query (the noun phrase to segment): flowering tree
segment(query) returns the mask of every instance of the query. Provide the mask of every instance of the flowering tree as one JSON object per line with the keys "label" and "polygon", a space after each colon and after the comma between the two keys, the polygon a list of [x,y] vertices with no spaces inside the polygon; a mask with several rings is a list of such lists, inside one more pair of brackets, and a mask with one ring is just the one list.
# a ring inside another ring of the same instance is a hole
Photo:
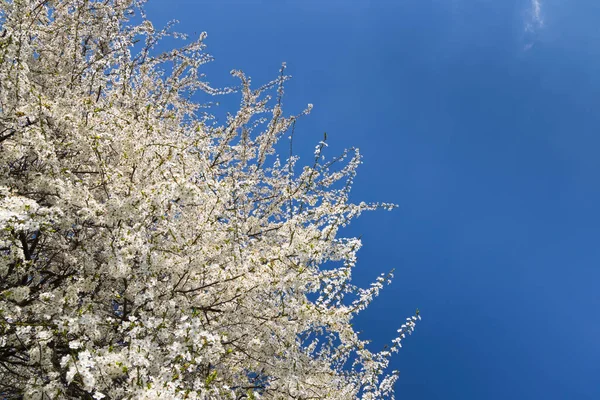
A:
{"label": "flowering tree", "polygon": [[400,340],[413,329],[418,316],[408,318],[387,350],[373,354],[352,327],[351,320],[370,303],[391,275],[382,276],[367,289],[356,288],[350,280],[361,240],[338,237],[338,230],[365,210],[392,207],[387,204],[351,204],[347,198],[360,157],[356,150],[325,162],[323,155],[325,140],[316,147],[314,163],[300,169],[293,154],[281,161],[274,149],[280,137],[291,132],[298,116],[283,116],[281,105],[285,75],[255,90],[242,72],[232,72],[240,81],[241,105],[221,124],[196,100],[202,93],[219,94],[205,82],[197,69],[211,58],[203,52],[203,36],[182,48],[159,54],[155,46],[171,29],[155,30],[136,0],[1,0],[0,14],[0,399],[289,399],[392,399],[396,372],[386,374],[389,355],[400,347]]}

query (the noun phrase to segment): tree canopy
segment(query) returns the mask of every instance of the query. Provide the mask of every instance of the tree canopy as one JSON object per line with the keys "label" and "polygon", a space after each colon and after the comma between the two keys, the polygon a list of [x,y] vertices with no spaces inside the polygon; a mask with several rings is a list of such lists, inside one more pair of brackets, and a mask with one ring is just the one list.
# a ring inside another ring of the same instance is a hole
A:
{"label": "tree canopy", "polygon": [[373,352],[352,326],[353,318],[368,306],[392,274],[383,274],[368,288],[359,288],[350,282],[361,240],[340,236],[339,230],[363,211],[394,207],[389,204],[351,203],[348,197],[361,156],[355,148],[329,160],[324,157],[325,139],[315,147],[314,160],[301,167],[295,154],[277,154],[278,140],[292,134],[297,118],[310,112],[310,106],[298,115],[284,115],[282,107],[285,67],[274,81],[256,88],[241,71],[231,71],[239,81],[240,107],[222,121],[211,115],[203,96],[229,92],[212,88],[198,70],[211,58],[204,50],[205,34],[177,49],[161,53],[156,45],[166,36],[182,37],[168,27],[157,30],[144,14],[141,2],[130,0],[1,0],[0,11],[0,399],[391,399],[397,373],[387,371],[389,356],[398,350],[402,338],[413,330],[419,314],[399,322],[398,334],[383,351]]}

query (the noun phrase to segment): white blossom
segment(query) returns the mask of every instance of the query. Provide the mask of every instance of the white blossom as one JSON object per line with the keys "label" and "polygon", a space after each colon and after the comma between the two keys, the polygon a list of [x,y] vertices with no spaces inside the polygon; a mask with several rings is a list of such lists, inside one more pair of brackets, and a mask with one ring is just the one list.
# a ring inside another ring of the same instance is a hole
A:
{"label": "white blossom", "polygon": [[392,399],[397,372],[387,373],[390,357],[413,330],[419,314],[406,320],[388,349],[378,352],[352,328],[353,318],[370,304],[392,277],[391,273],[381,275],[366,289],[351,283],[361,239],[340,237],[339,231],[364,211],[394,208],[391,204],[350,203],[349,195],[361,157],[356,148],[328,159],[326,135],[315,149],[314,158],[303,164],[296,155],[277,155],[280,139],[292,134],[296,122],[313,108],[310,104],[301,114],[286,116],[282,106],[286,66],[275,80],[257,88],[241,71],[231,71],[239,82],[240,107],[222,120],[212,115],[208,97],[234,91],[209,87],[200,70],[212,58],[204,52],[205,34],[177,49],[159,53],[156,43],[168,36],[183,40],[186,36],[153,26],[145,17],[141,0],[17,0],[0,2],[0,357],[0,398],[51,399],[289,399]]}

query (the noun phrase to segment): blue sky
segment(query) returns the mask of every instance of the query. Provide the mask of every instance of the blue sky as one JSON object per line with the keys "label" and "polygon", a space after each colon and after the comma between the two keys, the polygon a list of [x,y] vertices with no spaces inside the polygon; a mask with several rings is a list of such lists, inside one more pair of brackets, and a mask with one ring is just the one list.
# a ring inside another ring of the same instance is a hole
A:
{"label": "blue sky", "polygon": [[208,51],[217,59],[204,70],[215,85],[235,84],[228,71],[241,68],[259,84],[275,77],[283,60],[294,78],[288,85],[284,103],[289,113],[300,112],[308,102],[316,107],[297,127],[294,147],[301,156],[309,154],[326,130],[332,156],[345,147],[359,146],[365,161],[355,182],[354,200],[397,202],[396,211],[365,214],[348,229],[347,234],[363,236],[364,246],[360,253],[355,278],[366,285],[381,272],[396,268],[396,279],[357,323],[376,348],[388,343],[403,319],[419,308],[424,318],[392,364],[401,371],[397,398],[438,399],[600,399],[600,156],[600,73],[600,3],[596,0],[380,0],[286,0],[150,0],[147,9],[156,26],[174,18],[182,21],[176,30],[192,34],[208,31]]}

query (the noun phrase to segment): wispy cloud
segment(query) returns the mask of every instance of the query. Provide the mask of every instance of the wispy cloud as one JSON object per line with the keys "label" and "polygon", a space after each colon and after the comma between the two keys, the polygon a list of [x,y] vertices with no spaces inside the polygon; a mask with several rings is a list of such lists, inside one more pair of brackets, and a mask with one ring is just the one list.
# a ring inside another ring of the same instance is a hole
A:
{"label": "wispy cloud", "polygon": [[535,44],[538,31],[544,26],[544,22],[542,10],[542,0],[529,0],[530,4],[527,13],[526,21],[525,26],[526,37],[527,42],[524,46],[523,50],[526,51],[530,50]]}
{"label": "wispy cloud", "polygon": [[543,26],[544,22],[542,12],[542,5],[541,0],[530,0],[530,8],[529,13],[530,15],[529,20],[526,25],[526,31],[534,31],[539,28]]}

